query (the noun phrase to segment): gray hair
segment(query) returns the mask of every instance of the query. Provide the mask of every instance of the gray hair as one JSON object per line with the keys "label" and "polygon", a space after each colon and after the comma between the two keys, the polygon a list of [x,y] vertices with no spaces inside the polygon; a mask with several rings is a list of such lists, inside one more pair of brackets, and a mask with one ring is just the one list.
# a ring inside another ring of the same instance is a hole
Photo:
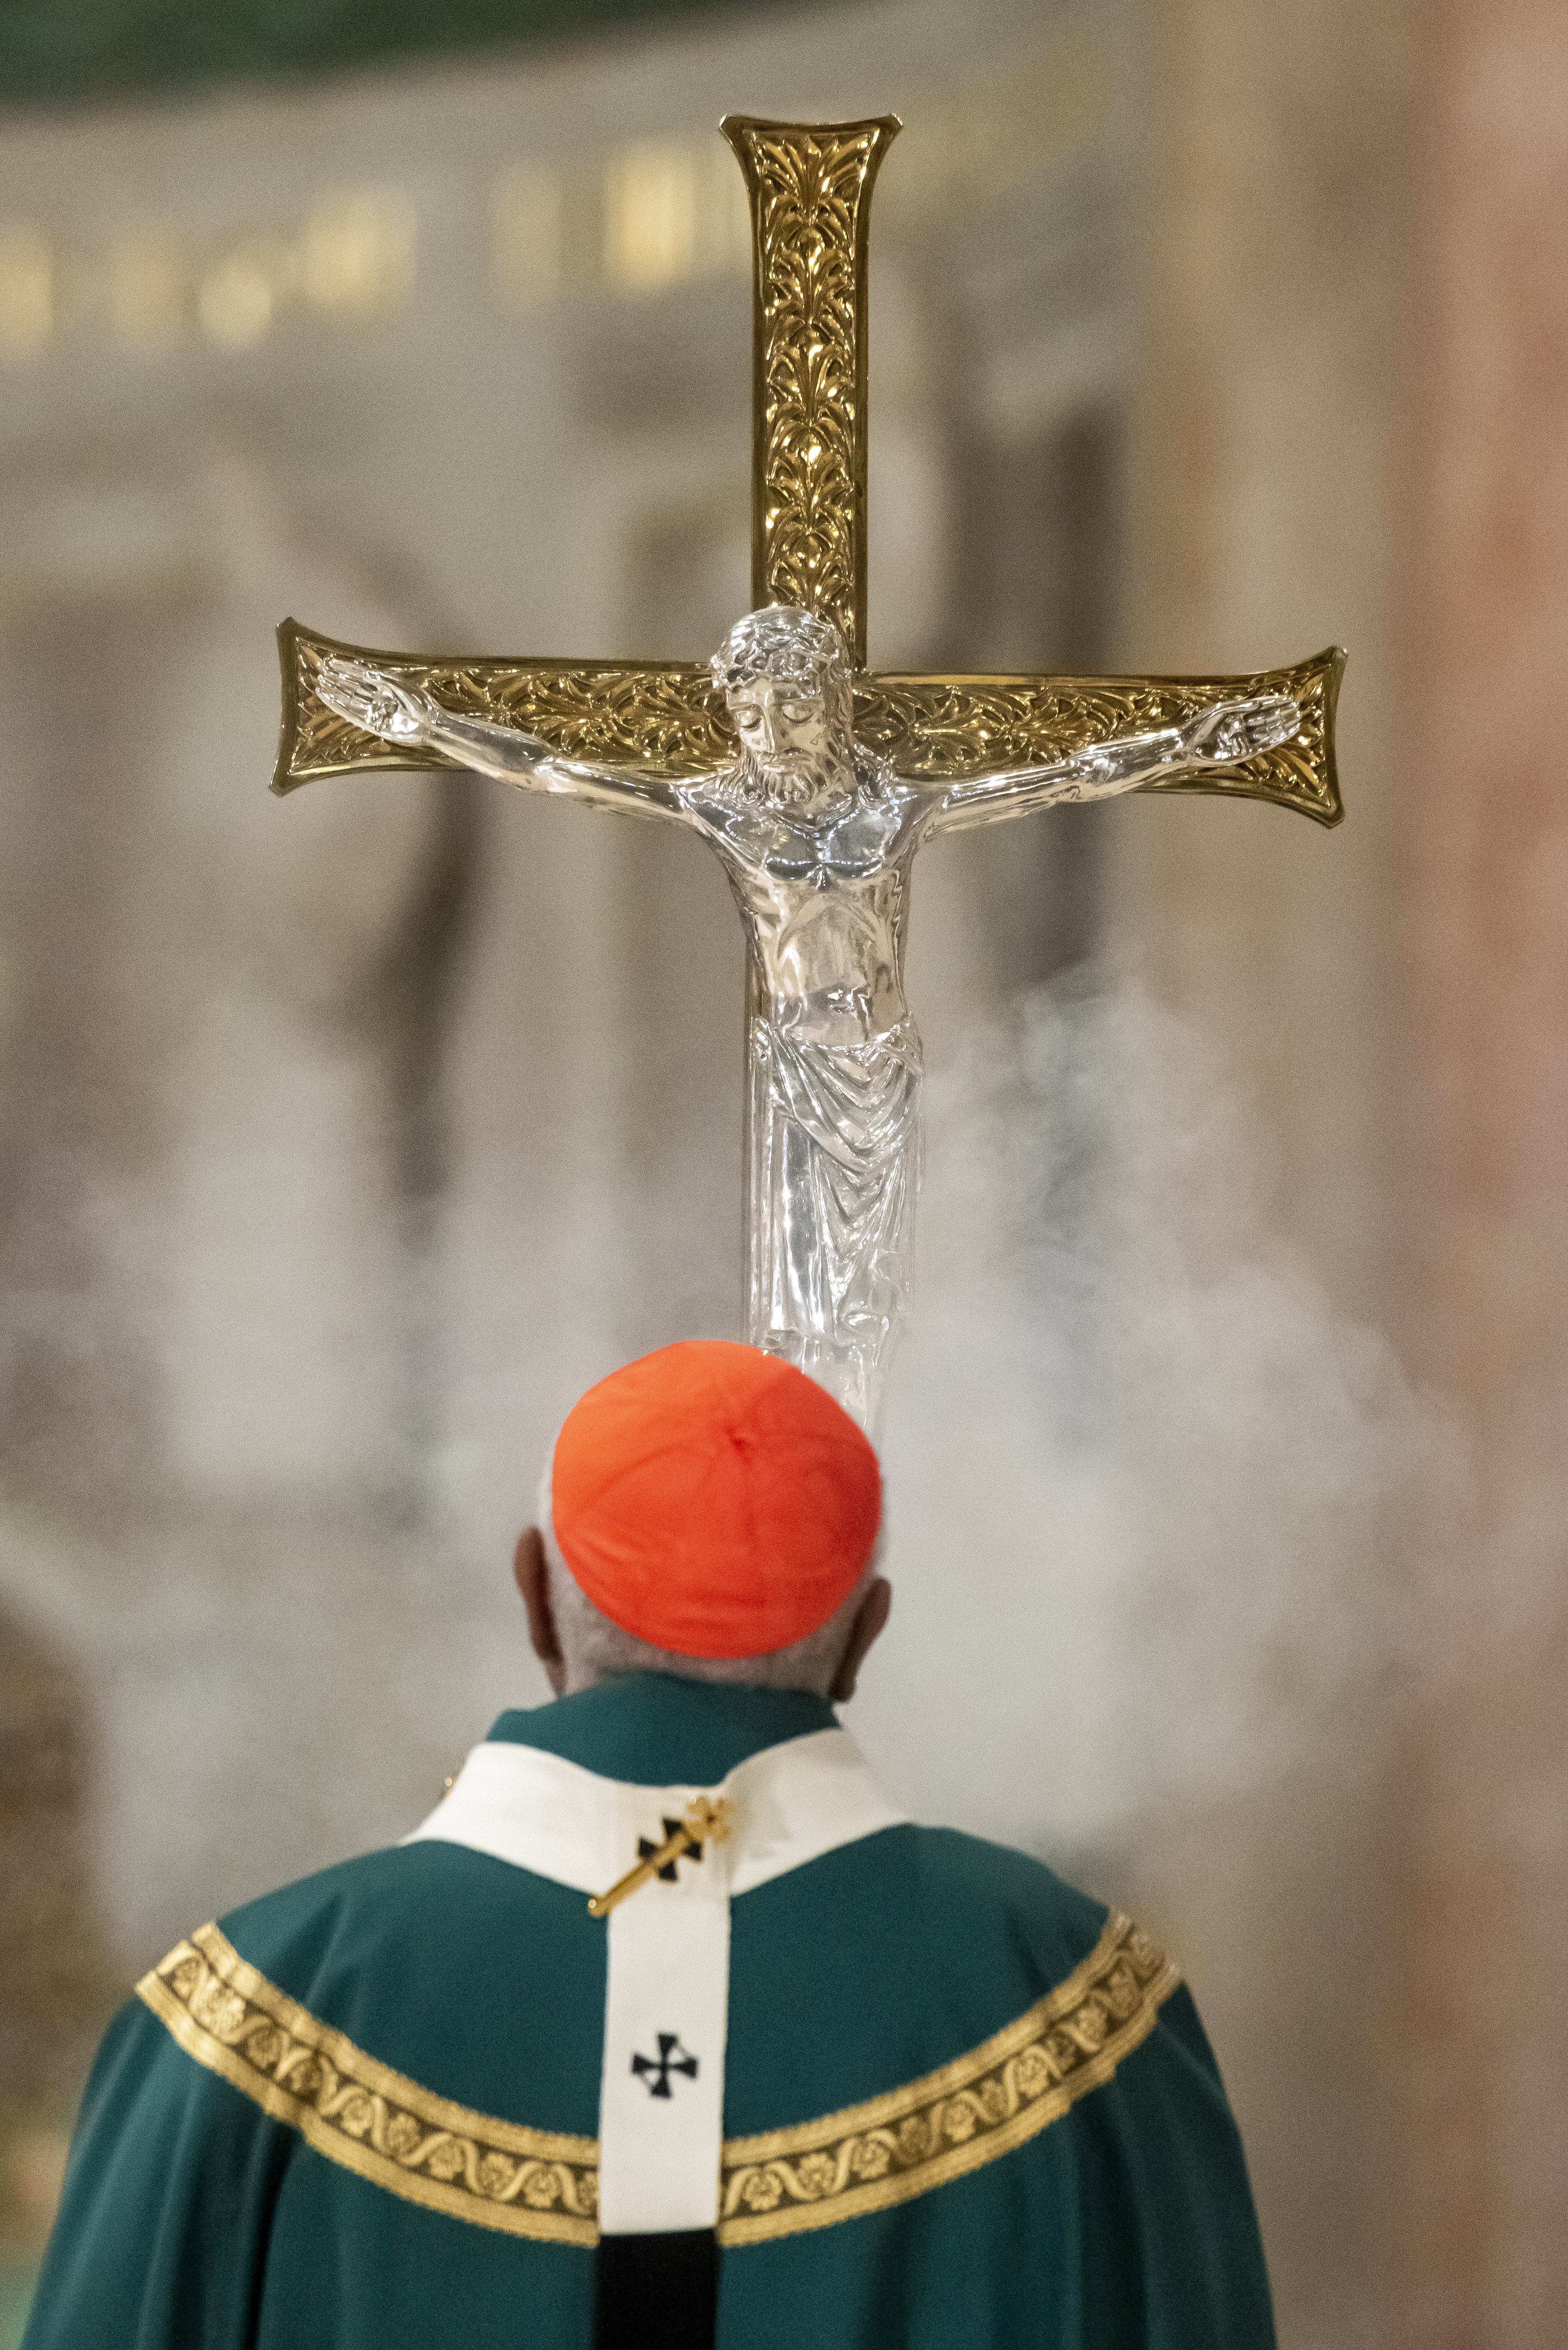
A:
{"label": "gray hair", "polygon": [[876,1573],[881,1538],[851,1591],[824,1624],[792,1645],[748,1658],[694,1658],[658,1648],[620,1628],[587,1597],[566,1565],[556,1540],[550,1509],[550,1473],[547,1468],[540,1486],[538,1516],[547,1565],[550,1604],[566,1672],[565,1695],[623,1675],[646,1671],[709,1683],[802,1690],[827,1697],[843,1659],[857,1614]]}

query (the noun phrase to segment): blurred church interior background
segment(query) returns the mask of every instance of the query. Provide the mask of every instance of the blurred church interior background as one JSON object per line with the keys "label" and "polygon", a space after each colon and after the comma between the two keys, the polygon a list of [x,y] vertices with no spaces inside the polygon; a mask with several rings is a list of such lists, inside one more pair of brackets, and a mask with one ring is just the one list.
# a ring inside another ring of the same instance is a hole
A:
{"label": "blurred church interior background", "polygon": [[933,1072],[917,1312],[885,1418],[896,1618],[852,1719],[878,1768],[916,1814],[1022,1842],[1167,1937],[1194,1984],[1246,2136],[1288,2350],[1559,2350],[1568,2291],[1568,796],[1560,686],[1568,619],[1568,18],[1538,0],[877,0],[823,6],[477,1],[298,10],[5,5],[0,283],[0,2346],[16,2339],[91,2045],[131,1981],[190,1928],[279,1881],[406,1831],[501,1705],[542,1697],[507,1571],[556,1424],[583,1384],[650,1345],[738,1328],[741,944],[719,871],[693,842],[450,776],[360,778],[269,798],[282,617],[368,645],[700,659],[749,600],[749,267],[744,193],[719,116],[903,117],[872,212],[871,654],[884,667],[1244,672],[1346,644],[1338,832],[1259,806],[1141,796],[962,836],[922,859],[909,981]]}

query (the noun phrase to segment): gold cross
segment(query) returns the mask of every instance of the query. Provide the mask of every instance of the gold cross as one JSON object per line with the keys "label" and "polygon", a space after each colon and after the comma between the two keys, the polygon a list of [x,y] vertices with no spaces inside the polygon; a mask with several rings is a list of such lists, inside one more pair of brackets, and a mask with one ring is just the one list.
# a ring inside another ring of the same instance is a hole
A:
{"label": "gold cross", "polygon": [[[1180,678],[872,673],[866,670],[867,275],[869,201],[879,163],[899,126],[896,119],[799,126],[732,116],[721,127],[739,158],[750,194],[754,258],[753,602],[797,605],[836,619],[855,655],[854,733],[906,777],[944,782],[1053,762],[1106,737],[1178,724],[1214,704],[1263,692],[1288,695],[1301,709],[1302,725],[1292,740],[1233,764],[1153,779],[1138,789],[1212,793],[1278,802],[1331,826],[1340,818],[1332,724],[1344,654],[1334,648],[1294,667],[1243,677]],[[429,691],[452,712],[517,725],[574,760],[656,767],[673,780],[731,765],[739,745],[722,698],[706,664],[403,656],[315,636],[290,619],[279,630],[285,707],[275,792],[335,773],[460,764],[426,749],[412,755],[333,712],[316,691],[321,663],[331,656],[358,656]]]}
{"label": "gold cross", "polygon": [[588,1898],[588,1914],[597,1919],[652,1878],[667,1870],[673,1876],[675,1863],[686,1853],[700,1860],[704,1842],[726,1842],[734,1830],[733,1806],[728,1798],[699,1796],[687,1810],[683,1822],[672,1825],[666,1820],[667,1836],[659,1846],[647,1848],[639,1863],[604,1894]]}

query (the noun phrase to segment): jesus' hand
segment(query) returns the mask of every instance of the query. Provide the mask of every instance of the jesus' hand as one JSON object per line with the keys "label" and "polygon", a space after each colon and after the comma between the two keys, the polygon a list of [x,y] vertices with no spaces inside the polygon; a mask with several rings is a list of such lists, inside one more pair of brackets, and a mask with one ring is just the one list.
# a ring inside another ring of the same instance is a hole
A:
{"label": "jesus' hand", "polygon": [[366,732],[396,742],[411,742],[425,736],[441,712],[431,696],[360,660],[330,657],[322,663],[316,684],[321,700],[338,715]]}
{"label": "jesus' hand", "polygon": [[1300,705],[1287,696],[1266,694],[1245,700],[1217,704],[1180,728],[1183,762],[1200,766],[1230,764],[1259,754],[1295,736],[1302,723]]}

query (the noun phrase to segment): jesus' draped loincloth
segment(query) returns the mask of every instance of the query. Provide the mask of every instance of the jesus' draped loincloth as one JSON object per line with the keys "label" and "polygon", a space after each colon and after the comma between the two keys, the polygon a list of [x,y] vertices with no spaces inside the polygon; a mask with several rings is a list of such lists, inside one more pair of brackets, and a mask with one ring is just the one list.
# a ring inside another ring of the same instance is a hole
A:
{"label": "jesus' draped loincloth", "polygon": [[751,1023],[748,1183],[752,1235],[748,1335],[752,1341],[817,1377],[864,1423],[888,1362],[909,1281],[914,1203],[920,1172],[919,1101],[922,1063],[919,1033],[907,1020],[859,1045],[830,1045],[794,1035],[764,1013]]}

